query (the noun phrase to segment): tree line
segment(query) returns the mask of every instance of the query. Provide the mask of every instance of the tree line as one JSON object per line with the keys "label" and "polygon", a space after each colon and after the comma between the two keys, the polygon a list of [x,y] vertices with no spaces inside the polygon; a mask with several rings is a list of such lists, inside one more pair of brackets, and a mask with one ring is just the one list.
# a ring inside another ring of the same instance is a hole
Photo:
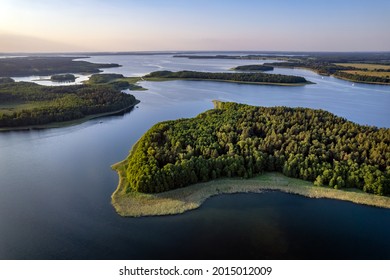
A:
{"label": "tree line", "polygon": [[322,110],[281,107],[258,107],[233,103],[216,102],[216,109],[200,114],[196,118],[162,122],[153,126],[148,132],[144,134],[131,151],[126,162],[126,179],[128,191],[134,191],[150,193],[161,192],[223,177],[236,177],[249,178],[266,171],[279,171],[287,176],[312,181],[317,186],[327,186],[338,189],[345,188],[357,188],[369,193],[384,195],[390,195],[390,129],[359,125]]}

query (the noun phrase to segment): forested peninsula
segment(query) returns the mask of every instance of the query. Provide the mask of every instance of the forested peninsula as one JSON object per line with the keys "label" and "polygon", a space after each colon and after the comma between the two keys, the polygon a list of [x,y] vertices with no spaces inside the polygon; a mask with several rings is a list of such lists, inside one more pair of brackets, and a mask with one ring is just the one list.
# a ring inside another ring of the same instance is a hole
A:
{"label": "forested peninsula", "polygon": [[4,130],[17,129],[23,127],[44,127],[49,124],[56,123],[61,124],[76,120],[86,120],[95,117],[125,110],[135,105],[138,102],[133,95],[123,93],[113,87],[104,85],[83,85],[61,86],[44,86],[28,82],[15,82],[11,79],[4,79],[0,84],[0,130]]}
{"label": "forested peninsula", "polygon": [[74,60],[86,57],[68,57],[58,56],[54,57],[46,56],[32,56],[30,57],[23,57],[1,58],[0,61],[0,77],[12,77],[35,76],[41,76],[66,73],[99,73],[101,68],[119,67],[119,64],[112,63],[108,64],[100,63],[94,63],[83,61]]}
{"label": "forested peninsula", "polygon": [[176,72],[168,71],[156,71],[144,76],[145,80],[155,81],[174,80],[180,79],[187,80],[201,80],[210,81],[229,82],[240,83],[259,84],[292,85],[304,85],[310,83],[305,78],[297,76],[284,75],[276,74],[254,73],[220,73],[208,72],[186,71],[180,71]]}
{"label": "forested peninsula", "polygon": [[[138,201],[137,207],[143,206],[139,199],[151,202],[148,194],[154,195],[152,200],[166,196],[171,199],[170,194],[180,200],[180,193],[185,193],[189,185],[225,178],[253,178],[265,172],[282,172],[286,177],[280,181],[287,181],[287,191],[307,195],[306,191],[301,192],[293,187],[296,183],[289,184],[289,178],[296,178],[308,181],[306,186],[315,185],[312,189],[322,190],[320,197],[330,197],[322,194],[333,191],[337,194],[331,197],[390,208],[390,198],[364,194],[359,194],[366,197],[364,201],[352,198],[358,194],[337,190],[354,188],[364,192],[383,196],[390,195],[390,129],[359,125],[322,110],[281,107],[258,107],[233,103],[215,102],[215,108],[199,115],[195,118],[163,122],[155,125],[135,144],[126,160],[113,166],[120,174],[120,182],[117,190],[113,196],[113,203],[119,213],[125,215],[133,210],[125,200]],[[273,188],[285,190],[279,186],[277,180],[270,184]],[[238,181],[233,181],[238,188],[245,191]],[[218,189],[213,188],[212,194],[219,193]],[[252,181],[248,190],[254,190]],[[163,192],[158,197],[154,194]],[[228,189],[232,192],[233,185]],[[137,210],[138,215],[143,215]],[[207,188],[201,189],[207,192]]]}

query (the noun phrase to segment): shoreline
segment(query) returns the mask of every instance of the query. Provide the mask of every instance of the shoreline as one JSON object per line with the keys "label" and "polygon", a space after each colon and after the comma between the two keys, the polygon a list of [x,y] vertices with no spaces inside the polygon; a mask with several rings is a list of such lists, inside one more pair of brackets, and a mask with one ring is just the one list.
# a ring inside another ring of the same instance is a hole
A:
{"label": "shoreline", "polygon": [[118,110],[104,113],[89,115],[82,118],[64,122],[54,122],[46,124],[38,125],[23,126],[17,127],[6,127],[0,128],[0,132],[17,131],[21,131],[39,129],[45,129],[56,128],[72,126],[80,124],[90,120],[106,116],[114,115],[123,112],[132,108],[141,102],[137,99],[136,102],[133,104],[125,108]]}
{"label": "shoreline", "polygon": [[298,179],[287,177],[280,173],[265,173],[250,179],[233,178],[219,179],[161,193],[151,194],[137,193],[135,192],[125,193],[125,171],[123,168],[125,160],[111,166],[113,169],[118,172],[119,178],[118,186],[111,197],[111,201],[117,213],[124,217],[135,217],[154,216],[173,215],[182,213],[199,208],[207,199],[213,196],[221,194],[248,193],[260,193],[268,191],[279,191],[287,193],[301,195],[310,198],[324,198],[341,200],[363,205],[385,208],[390,208],[390,197],[368,194],[355,189],[338,190],[327,187],[316,187],[310,182]]}

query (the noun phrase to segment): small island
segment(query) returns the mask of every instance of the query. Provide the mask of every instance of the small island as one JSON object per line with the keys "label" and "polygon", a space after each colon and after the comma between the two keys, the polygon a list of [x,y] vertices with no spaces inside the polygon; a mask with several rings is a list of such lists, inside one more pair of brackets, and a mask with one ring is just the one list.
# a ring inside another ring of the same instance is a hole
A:
{"label": "small island", "polygon": [[274,70],[274,67],[266,65],[260,64],[258,65],[245,65],[239,66],[232,68],[232,70],[239,71],[270,71]]}
{"label": "small island", "polygon": [[140,77],[125,77],[121,74],[93,74],[86,83],[92,85],[107,85],[119,90],[123,90],[127,89],[137,91],[148,90],[137,84],[137,82],[142,80],[142,78]]}
{"label": "small island", "polygon": [[186,71],[180,71],[176,72],[168,71],[156,71],[144,76],[143,79],[150,81],[184,80],[201,81],[231,82],[236,83],[254,84],[261,85],[296,85],[294,86],[310,84],[305,78],[297,76],[275,74],[253,73],[220,73],[208,72]]}
{"label": "small island", "polygon": [[76,78],[73,74],[56,74],[51,76],[50,80],[56,82],[73,82],[77,79]]}
{"label": "small island", "polygon": [[102,116],[121,112],[129,109],[139,102],[133,95],[123,93],[118,90],[106,85],[83,85],[61,86],[44,86],[29,82],[15,82],[11,79],[7,79],[0,84],[0,130],[10,130],[34,128],[56,127],[75,124],[94,118]]}
{"label": "small island", "polygon": [[279,190],[314,197],[323,197],[339,199],[370,205],[390,208],[390,164],[390,129],[358,125],[323,110],[281,107],[260,107],[215,101],[215,108],[199,115],[196,118],[162,122],[155,125],[141,137],[125,160],[113,166],[120,176],[119,186],[112,196],[112,203],[119,214],[127,216],[159,215],[180,213],[187,210],[197,208],[207,197],[220,193],[227,193],[269,190]]}

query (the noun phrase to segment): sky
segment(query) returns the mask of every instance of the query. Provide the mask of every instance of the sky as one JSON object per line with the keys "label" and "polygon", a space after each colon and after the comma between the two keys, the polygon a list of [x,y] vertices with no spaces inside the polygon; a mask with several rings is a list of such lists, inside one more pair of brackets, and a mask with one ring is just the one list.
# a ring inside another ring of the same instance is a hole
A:
{"label": "sky", "polygon": [[296,0],[167,0],[41,0],[0,0],[0,52],[26,52],[119,51],[159,51],[204,50],[227,51],[233,50],[254,51],[390,51],[390,0],[353,1],[345,0],[300,1]]}

